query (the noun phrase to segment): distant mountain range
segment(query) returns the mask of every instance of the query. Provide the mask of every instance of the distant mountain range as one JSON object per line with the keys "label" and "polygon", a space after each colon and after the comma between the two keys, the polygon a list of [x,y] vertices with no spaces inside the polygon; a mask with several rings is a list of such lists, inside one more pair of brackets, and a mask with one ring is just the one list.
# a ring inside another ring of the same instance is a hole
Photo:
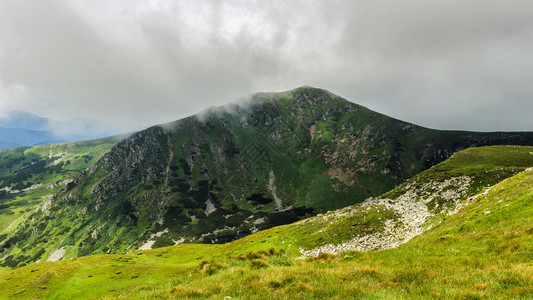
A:
{"label": "distant mountain range", "polygon": [[78,141],[98,138],[115,134],[109,125],[93,120],[78,118],[67,121],[58,121],[41,117],[33,113],[22,111],[13,111],[0,120],[0,150],[4,149],[20,147],[59,143],[70,141]]}

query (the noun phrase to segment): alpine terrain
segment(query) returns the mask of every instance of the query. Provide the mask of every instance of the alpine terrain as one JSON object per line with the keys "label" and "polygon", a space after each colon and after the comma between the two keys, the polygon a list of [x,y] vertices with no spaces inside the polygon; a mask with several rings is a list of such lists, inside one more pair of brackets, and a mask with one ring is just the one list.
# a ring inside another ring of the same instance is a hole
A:
{"label": "alpine terrain", "polygon": [[118,136],[109,138],[89,141],[27,147],[5,150],[0,152],[0,231],[5,232],[17,227],[20,222],[38,206],[41,205],[72,181],[84,170],[98,161],[100,157],[125,136]]}
{"label": "alpine terrain", "polygon": [[[14,226],[4,229],[0,238],[0,247],[3,252],[1,262],[4,267],[19,267],[38,261],[67,259],[96,254],[129,253],[135,251],[188,243],[220,244],[229,242],[275,226],[292,223],[318,214],[322,215],[287,228],[300,228],[299,240],[291,243],[305,246],[302,255],[311,256],[326,252],[373,250],[394,247],[421,233],[446,214],[459,211],[465,198],[473,196],[486,186],[513,175],[529,166],[529,156],[525,155],[527,165],[503,165],[504,169],[461,169],[456,177],[453,170],[435,180],[426,181],[422,174],[386,195],[363,202],[366,198],[379,196],[419,173],[445,160],[457,151],[470,147],[489,145],[533,145],[533,133],[488,133],[432,130],[384,116],[321,89],[303,87],[288,92],[258,94],[237,103],[207,110],[197,115],[141,131],[121,141],[94,163],[63,188],[27,214]],[[331,213],[326,212],[355,204],[360,205]],[[3,189],[14,189],[15,182],[8,182]],[[24,189],[33,188],[23,179]],[[350,222],[339,227],[336,222]]]}
{"label": "alpine terrain", "polygon": [[531,262],[533,243],[533,191],[533,147],[494,146],[468,149],[454,154],[450,159],[415,176],[387,193],[358,204],[299,221],[292,224],[271,228],[223,245],[189,244],[117,255],[96,255],[58,262],[45,262],[0,272],[0,295],[4,298],[37,298],[70,299],[74,298],[165,299],[187,298],[238,299],[350,298],[355,299],[524,299],[533,297],[533,266]]}

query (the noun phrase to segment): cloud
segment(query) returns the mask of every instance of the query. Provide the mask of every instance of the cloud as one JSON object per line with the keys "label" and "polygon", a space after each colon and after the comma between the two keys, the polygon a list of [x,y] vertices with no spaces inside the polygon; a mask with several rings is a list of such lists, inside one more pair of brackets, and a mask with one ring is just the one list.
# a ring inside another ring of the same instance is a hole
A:
{"label": "cloud", "polygon": [[255,92],[288,90],[306,84],[328,89],[350,100],[395,117],[430,127],[478,130],[533,130],[533,120],[527,116],[533,109],[533,87],[528,83],[533,74],[533,21],[529,13],[533,8],[531,1],[512,0],[508,1],[427,1],[417,0],[395,1],[317,1],[221,1],[124,1],[5,1],[0,4],[0,114],[16,109],[29,110],[58,120],[69,120],[75,117],[96,119],[113,125],[119,130],[127,131],[188,116],[211,106],[223,105]]}
{"label": "cloud", "polygon": [[[471,1],[467,3],[456,1],[437,2],[433,1],[413,1],[388,3],[387,9],[379,8],[383,1],[376,1],[374,5],[365,7],[364,11],[350,18],[351,22],[348,26],[353,34],[344,40],[340,48],[353,51],[340,56],[353,58],[347,66],[345,73],[359,76],[347,94],[357,95],[361,100],[383,112],[432,127],[489,130],[505,129],[516,130],[531,130],[532,124],[527,118],[527,113],[532,111],[533,104],[527,104],[533,94],[533,88],[525,82],[533,75],[532,53],[533,47],[533,22],[528,13],[533,7],[533,3],[524,1],[499,2],[495,1]],[[359,72],[354,70],[361,65],[366,67]],[[366,18],[362,14],[380,18]]]}

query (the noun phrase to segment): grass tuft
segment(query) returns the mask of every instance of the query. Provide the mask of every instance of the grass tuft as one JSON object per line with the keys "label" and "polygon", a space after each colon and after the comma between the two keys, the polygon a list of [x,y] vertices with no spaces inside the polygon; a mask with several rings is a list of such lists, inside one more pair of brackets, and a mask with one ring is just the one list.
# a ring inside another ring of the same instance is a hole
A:
{"label": "grass tuft", "polygon": [[209,276],[213,275],[219,271],[219,270],[227,268],[227,265],[213,261],[203,261],[197,266],[197,270],[199,270],[201,275],[204,276]]}
{"label": "grass tuft", "polygon": [[334,254],[328,253],[322,253],[315,258],[313,259],[316,261],[336,261],[338,260],[338,256]]}
{"label": "grass tuft", "polygon": [[259,269],[266,268],[268,267],[268,263],[262,259],[254,259],[250,261],[248,265],[250,269]]}
{"label": "grass tuft", "polygon": [[380,277],[385,275],[376,268],[366,267],[364,268],[359,269],[359,273],[360,273],[367,276],[376,277]]}
{"label": "grass tuft", "polygon": [[203,297],[208,296],[209,292],[203,289],[193,289],[181,287],[173,287],[169,292],[170,295],[174,297],[192,297],[194,298],[199,297]]}

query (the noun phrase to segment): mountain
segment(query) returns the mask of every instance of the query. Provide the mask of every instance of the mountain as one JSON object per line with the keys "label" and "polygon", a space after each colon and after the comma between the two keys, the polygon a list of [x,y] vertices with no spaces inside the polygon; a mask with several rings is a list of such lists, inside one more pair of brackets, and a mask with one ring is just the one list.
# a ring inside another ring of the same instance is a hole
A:
{"label": "mountain", "polygon": [[28,112],[15,111],[0,120],[0,150],[4,149],[45,144],[51,144],[65,141],[55,136],[52,132],[48,130],[48,124],[49,120]]}
{"label": "mountain", "polygon": [[12,111],[6,116],[0,119],[0,150],[5,149],[38,145],[60,143],[68,141],[79,141],[100,138],[116,134],[110,126],[97,121],[78,118],[67,121],[58,121],[41,117],[32,113],[21,111]]}
{"label": "mountain", "polygon": [[[419,174],[385,194],[359,204],[290,224],[265,230],[236,241],[221,245],[183,245],[136,252],[124,255],[97,255],[59,262],[44,262],[0,273],[0,295],[5,298],[47,298],[62,299],[85,298],[148,298],[168,299],[183,298],[282,299],[305,298],[418,299],[528,299],[533,297],[533,284],[531,260],[533,245],[533,190],[533,147],[497,146],[468,149],[454,154],[450,159]],[[349,251],[335,254],[307,252],[329,244],[335,247],[351,242],[356,235],[372,241],[378,227],[395,227],[390,240],[381,251]],[[418,224],[423,228],[398,248],[395,239],[404,223],[397,215],[406,216],[400,208],[425,207],[426,213]]]}
{"label": "mountain", "polygon": [[20,128],[0,128],[0,150],[5,149],[19,147],[47,144],[59,143],[64,141],[55,137],[53,133],[46,131],[42,131]]}
{"label": "mountain", "polygon": [[123,136],[117,136],[104,139],[81,142],[76,142],[11,149],[0,151],[0,233],[4,232],[10,228],[15,228],[20,221],[37,207],[72,181],[83,171],[98,161],[102,155],[110,150]]}
{"label": "mountain", "polygon": [[4,251],[3,266],[20,266],[37,260],[70,258],[100,253],[122,253],[183,243],[224,243],[274,226],[291,223],[310,216],[358,203],[369,197],[380,195],[420,172],[444,160],[457,151],[472,146],[499,144],[533,144],[533,133],[482,133],[432,130],[387,117],[320,89],[304,87],[287,92],[258,94],[245,101],[224,107],[212,108],[200,114],[171,123],[153,127],[135,134],[117,144],[97,162],[21,222],[17,228],[5,232],[0,244]]}
{"label": "mountain", "polygon": [[23,111],[12,111],[6,116],[0,119],[0,128],[20,128],[37,131],[42,130],[48,126],[49,120],[32,113]]}
{"label": "mountain", "polygon": [[1,140],[0,141],[0,150],[12,148],[22,147],[22,145],[15,143],[7,141]]}

